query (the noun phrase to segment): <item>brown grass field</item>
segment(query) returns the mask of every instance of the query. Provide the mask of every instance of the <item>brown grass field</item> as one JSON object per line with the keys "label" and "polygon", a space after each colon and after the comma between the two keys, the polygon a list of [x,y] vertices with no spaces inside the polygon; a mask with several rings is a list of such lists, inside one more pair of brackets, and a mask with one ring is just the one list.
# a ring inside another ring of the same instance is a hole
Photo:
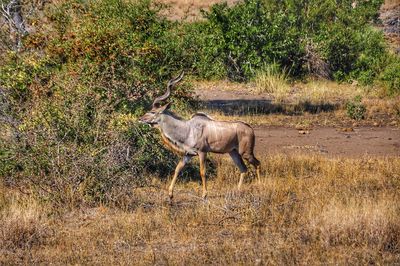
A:
{"label": "brown grass field", "polygon": [[141,265],[258,264],[303,264],[399,264],[400,257],[400,159],[364,157],[356,159],[336,158],[327,158],[319,156],[297,155],[277,155],[262,157],[263,174],[259,181],[250,175],[241,191],[236,190],[238,173],[227,157],[214,156],[217,171],[209,180],[209,198],[206,202],[200,199],[200,186],[198,180],[179,180],[174,203],[168,204],[164,182],[154,179],[154,186],[134,190],[134,197],[126,200],[126,208],[118,209],[105,207],[62,210],[53,207],[49,204],[37,202],[34,198],[2,187],[0,202],[0,264],[88,264],[93,265],[122,264]]}

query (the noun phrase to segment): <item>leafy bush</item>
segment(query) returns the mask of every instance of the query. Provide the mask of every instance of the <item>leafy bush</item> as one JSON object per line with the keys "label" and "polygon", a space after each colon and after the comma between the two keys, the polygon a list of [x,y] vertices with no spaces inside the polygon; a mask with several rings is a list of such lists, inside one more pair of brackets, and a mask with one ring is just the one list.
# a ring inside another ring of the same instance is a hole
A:
{"label": "leafy bush", "polygon": [[389,95],[398,94],[400,94],[400,61],[398,58],[394,57],[388,63],[386,67],[382,72],[380,76],[380,80],[382,80],[387,90]]}
{"label": "leafy bush", "polygon": [[12,160],[13,164],[1,165],[5,183],[31,189],[42,199],[61,205],[74,206],[78,204],[93,204],[100,202],[107,204],[119,204],[121,198],[132,194],[132,187],[147,185],[150,181],[146,175],[156,175],[164,177],[173,170],[176,158],[163,148],[155,131],[150,131],[148,127],[137,123],[134,116],[113,111],[113,106],[102,103],[101,98],[96,97],[91,91],[81,91],[77,94],[70,92],[65,95],[54,97],[50,100],[42,100],[40,106],[32,109],[29,117],[18,124],[17,128],[11,129],[15,136],[13,140],[9,139],[4,147],[8,153],[3,153],[5,161]]}
{"label": "leafy bush", "polygon": [[362,100],[361,96],[357,96],[351,101],[347,102],[346,107],[347,113],[348,115],[351,119],[360,120],[365,118],[366,108],[364,104],[362,104],[361,100]]}
{"label": "leafy bush", "polygon": [[251,78],[266,64],[278,63],[282,69],[290,70],[290,75],[298,78],[309,74],[326,78],[333,78],[340,81],[347,81],[358,80],[362,85],[372,84],[377,78],[384,67],[388,55],[385,46],[382,32],[372,28],[370,22],[377,19],[378,10],[383,1],[379,0],[369,1],[358,1],[356,7],[352,7],[353,1],[342,1],[338,2],[324,1],[295,1],[291,0],[277,1],[247,0],[230,7],[226,4],[215,4],[209,12],[204,13],[206,21],[185,25],[184,30],[185,48],[194,47],[193,51],[196,55],[186,57],[195,72],[199,77],[212,78],[220,78],[226,76],[234,80],[247,80]]}
{"label": "leafy bush", "polygon": [[[223,66],[228,77],[235,80],[245,80],[253,76],[256,70],[260,68],[265,64],[276,62],[281,66],[293,69],[298,69],[301,61],[302,51],[298,41],[300,34],[295,28],[295,16],[287,16],[283,10],[278,12],[273,15],[271,11],[263,1],[250,0],[241,2],[232,7],[228,7],[226,3],[214,5],[209,12],[204,14],[207,20],[203,25],[206,36],[199,51],[202,59],[206,58],[205,62],[197,62],[197,66],[205,66],[213,58],[219,67]],[[217,68],[217,73],[224,72]]]}

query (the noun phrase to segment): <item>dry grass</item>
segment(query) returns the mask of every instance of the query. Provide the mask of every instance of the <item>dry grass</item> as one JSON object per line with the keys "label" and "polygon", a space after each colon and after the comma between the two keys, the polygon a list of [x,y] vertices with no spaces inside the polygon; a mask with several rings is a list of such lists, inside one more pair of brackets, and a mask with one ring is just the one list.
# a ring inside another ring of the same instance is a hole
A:
{"label": "dry grass", "polygon": [[276,65],[269,65],[262,70],[263,71],[258,71],[254,79],[254,90],[258,93],[269,93],[273,95],[276,102],[284,102],[291,90],[290,86],[288,82],[288,74],[286,70],[280,71]]}
{"label": "dry grass", "polygon": [[298,104],[304,102],[308,102],[311,104],[333,104],[345,102],[359,95],[362,95],[366,97],[373,97],[373,94],[368,92],[368,89],[360,86],[347,84],[345,83],[341,84],[332,81],[321,79],[311,80],[306,83],[295,83],[290,86],[284,73],[282,74],[269,74],[266,72],[256,78],[253,90],[258,93],[263,92],[269,92],[277,102],[281,102]]}
{"label": "dry grass", "polygon": [[321,236],[321,244],[327,245],[350,244],[357,244],[358,239],[367,244],[379,246],[383,249],[389,249],[398,244],[400,237],[392,234],[391,229],[399,230],[398,219],[398,206],[393,204],[394,197],[389,195],[380,195],[379,197],[373,198],[348,198],[344,203],[342,199],[334,199],[321,209],[320,208],[309,211],[309,228],[313,233]]}
{"label": "dry grass", "polygon": [[295,89],[291,96],[295,101],[300,102],[304,102],[306,101],[314,104],[335,103],[342,103],[353,98],[358,95],[368,95],[367,89],[362,87],[346,84],[339,84],[335,82],[326,80],[313,80],[305,84],[299,84],[294,86]]}
{"label": "dry grass", "polygon": [[240,0],[229,0],[225,1],[217,0],[159,0],[159,2],[167,5],[170,7],[168,12],[165,14],[169,19],[176,20],[182,20],[193,21],[198,20],[202,18],[200,10],[207,10],[213,5],[217,3],[226,2],[230,5],[236,4]]}
{"label": "dry grass", "polygon": [[[400,182],[400,158],[389,158],[331,159],[315,156],[295,155],[291,156],[276,155],[262,158],[263,175],[260,181],[250,175],[241,192],[237,191],[238,172],[226,156],[215,156],[216,172],[209,182],[210,199],[205,203],[198,197],[201,193],[198,180],[180,180],[177,185],[176,199],[172,205],[168,205],[164,182],[155,181],[155,186],[136,190],[126,210],[106,208],[77,209],[52,217],[42,218],[52,209],[42,210],[38,204],[29,200],[24,203],[4,203],[2,209],[2,222],[11,233],[22,223],[38,232],[47,227],[53,234],[44,235],[42,240],[23,245],[32,234],[17,234],[23,237],[15,240],[16,245],[2,245],[1,262],[5,264],[29,263],[48,264],[177,264],[181,265],[194,264],[355,264],[394,264],[400,262]],[[1,241],[10,241],[10,234],[3,233]]]}
{"label": "dry grass", "polygon": [[20,257],[21,261],[29,260],[29,256],[26,257],[26,253],[34,247],[43,244],[46,237],[50,234],[50,230],[48,226],[48,221],[43,207],[38,204],[32,197],[25,197],[16,192],[8,191],[4,188],[0,188],[0,225],[0,264],[7,263],[10,259],[13,261],[15,257]]}

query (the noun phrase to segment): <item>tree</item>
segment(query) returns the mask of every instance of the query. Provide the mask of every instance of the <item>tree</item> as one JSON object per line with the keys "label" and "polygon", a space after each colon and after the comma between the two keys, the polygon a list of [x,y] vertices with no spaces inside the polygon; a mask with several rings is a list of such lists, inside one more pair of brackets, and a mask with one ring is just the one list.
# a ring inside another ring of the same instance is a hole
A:
{"label": "tree", "polygon": [[[22,38],[28,34],[22,12],[22,5],[21,0],[14,0],[6,1],[2,0],[1,5],[0,16],[1,14],[0,23],[0,35],[3,41],[0,44],[2,48],[11,49],[15,51],[19,51],[22,47]],[[5,28],[4,25],[9,26]],[[8,34],[8,43],[7,40],[7,36]]]}

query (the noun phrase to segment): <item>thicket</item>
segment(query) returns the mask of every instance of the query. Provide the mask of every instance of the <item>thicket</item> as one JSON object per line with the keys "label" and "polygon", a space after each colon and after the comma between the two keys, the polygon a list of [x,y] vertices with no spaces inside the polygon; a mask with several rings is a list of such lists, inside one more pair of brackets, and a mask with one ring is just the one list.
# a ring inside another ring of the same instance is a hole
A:
{"label": "thicket", "polygon": [[[132,187],[146,185],[150,182],[149,175],[165,176],[173,170],[176,158],[162,147],[157,133],[138,123],[136,117],[150,107],[151,99],[165,90],[166,80],[183,68],[170,58],[170,50],[163,47],[166,36],[173,24],[158,15],[159,6],[155,6],[149,1],[128,2],[115,0],[95,0],[91,1],[69,1],[59,4],[49,4],[30,20],[29,24],[37,25],[34,32],[23,39],[23,51],[4,51],[1,56],[0,74],[1,102],[1,160],[0,173],[5,184],[32,191],[45,200],[72,206],[80,204],[118,203],[121,198],[132,195]],[[173,91],[174,108],[185,106],[188,102],[190,94],[188,87],[182,84]]]}
{"label": "thicket", "polygon": [[[377,19],[377,11],[383,0],[358,1],[354,9],[349,1],[312,0],[306,1],[285,0],[281,1],[247,0],[230,7],[225,4],[214,5],[209,12],[204,12],[204,20],[192,23],[170,21],[159,15],[164,6],[148,0],[130,1],[112,0],[68,1],[46,3],[24,13],[29,33],[18,38],[18,50],[12,49],[12,37],[6,41],[6,37],[13,34],[3,22],[0,28],[2,39],[0,50],[0,117],[1,121],[0,172],[3,183],[33,190],[44,199],[64,204],[89,204],[118,202],[120,198],[131,194],[133,186],[147,185],[149,181],[143,173],[165,176],[173,171],[175,158],[160,145],[157,133],[136,122],[136,118],[150,105],[152,97],[164,91],[166,81],[181,70],[200,78],[229,78],[235,80],[248,80],[259,70],[266,69],[272,64],[286,70],[294,78],[314,75],[343,81],[357,80],[365,84],[381,81],[390,93],[399,93],[399,58],[388,54],[381,32],[371,27],[371,22]],[[174,108],[183,111],[190,100],[190,87],[183,83],[173,91]]]}
{"label": "thicket", "polygon": [[206,20],[198,23],[188,25],[186,31],[193,43],[198,54],[193,63],[198,75],[202,77],[228,77],[235,80],[248,80],[260,69],[265,68],[265,65],[279,64],[281,69],[290,70],[290,75],[295,78],[299,78],[310,75],[342,81],[351,81],[355,80],[364,85],[369,85],[377,81],[388,79],[393,83],[386,83],[392,92],[399,91],[398,85],[392,84],[398,82],[398,77],[393,77],[395,70],[399,70],[398,66],[399,58],[389,54],[385,44],[382,32],[374,28],[371,24],[378,23],[378,12],[383,0],[357,1],[357,6],[352,6],[353,1],[331,1],[321,0],[305,1],[287,0],[283,1],[255,0],[247,0],[230,7],[226,3],[214,5],[209,12],[204,12]]}

